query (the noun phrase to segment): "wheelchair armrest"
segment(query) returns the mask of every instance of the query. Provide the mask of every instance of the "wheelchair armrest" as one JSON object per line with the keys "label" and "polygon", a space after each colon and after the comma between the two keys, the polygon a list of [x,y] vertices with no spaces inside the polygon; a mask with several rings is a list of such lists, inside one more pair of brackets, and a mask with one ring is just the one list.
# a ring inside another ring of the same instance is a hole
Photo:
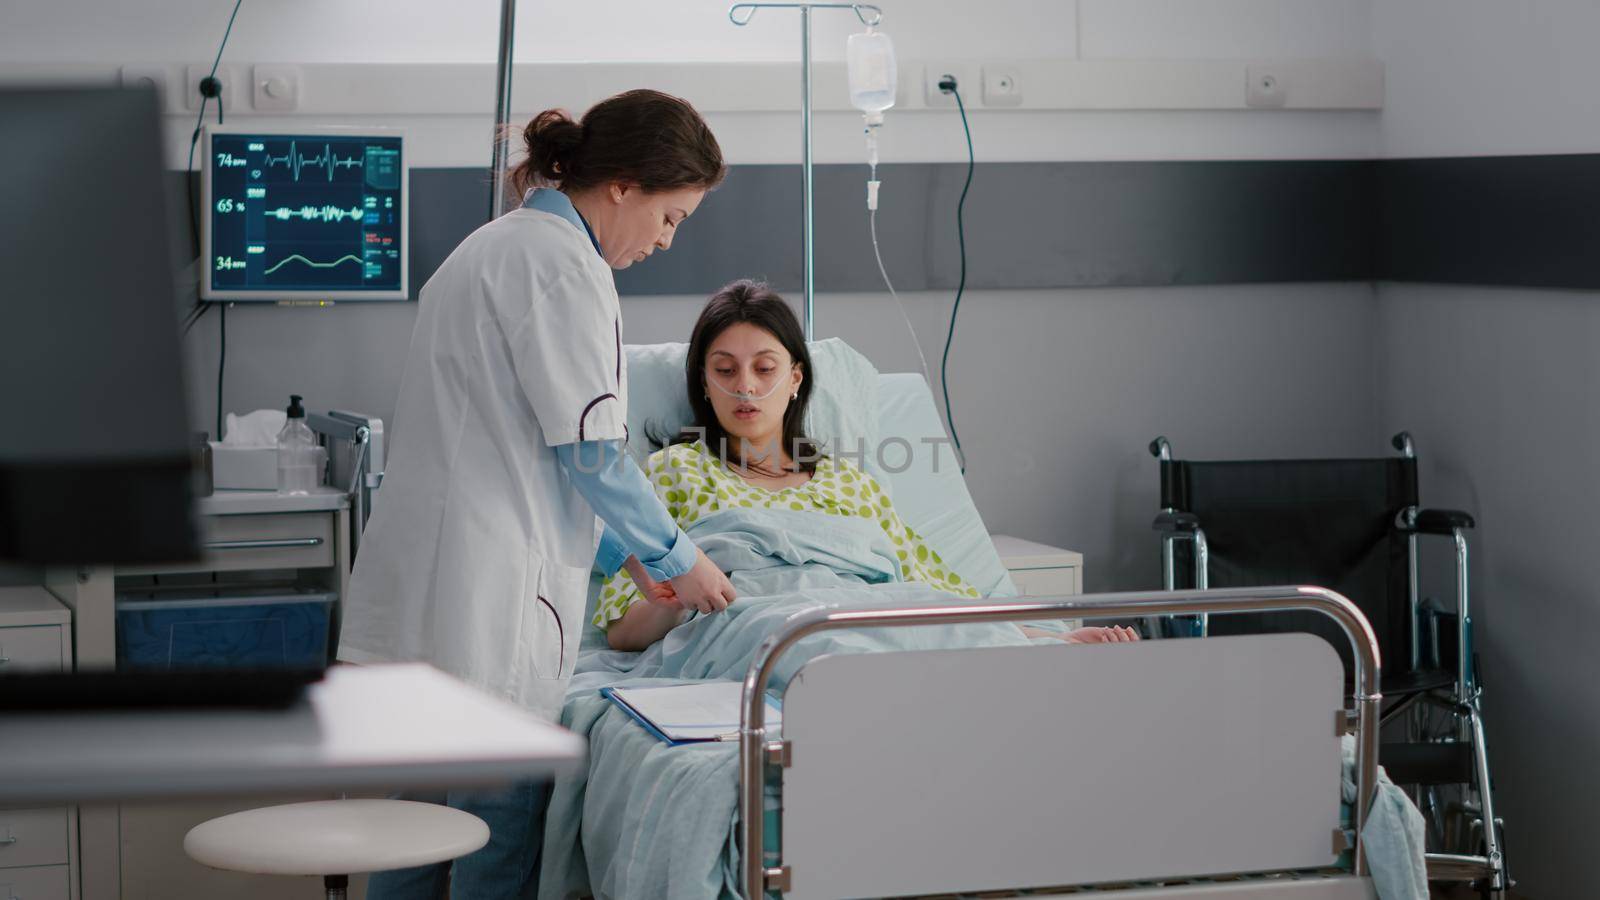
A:
{"label": "wheelchair armrest", "polygon": [[1153,530],[1170,533],[1192,533],[1200,528],[1199,516],[1185,512],[1161,512],[1152,523]]}
{"label": "wheelchair armrest", "polygon": [[1409,530],[1419,534],[1436,535],[1450,535],[1458,528],[1475,528],[1475,521],[1472,515],[1462,510],[1424,509],[1418,511],[1412,526]]}

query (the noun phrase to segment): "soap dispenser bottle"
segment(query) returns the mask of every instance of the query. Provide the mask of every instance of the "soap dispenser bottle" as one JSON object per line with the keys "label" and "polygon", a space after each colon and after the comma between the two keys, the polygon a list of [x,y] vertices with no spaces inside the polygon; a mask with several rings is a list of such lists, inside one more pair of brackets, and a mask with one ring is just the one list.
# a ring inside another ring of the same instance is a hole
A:
{"label": "soap dispenser bottle", "polygon": [[320,483],[319,470],[322,453],[313,433],[305,421],[305,413],[300,395],[291,395],[291,402],[287,410],[287,420],[277,437],[278,493],[284,495],[307,495]]}

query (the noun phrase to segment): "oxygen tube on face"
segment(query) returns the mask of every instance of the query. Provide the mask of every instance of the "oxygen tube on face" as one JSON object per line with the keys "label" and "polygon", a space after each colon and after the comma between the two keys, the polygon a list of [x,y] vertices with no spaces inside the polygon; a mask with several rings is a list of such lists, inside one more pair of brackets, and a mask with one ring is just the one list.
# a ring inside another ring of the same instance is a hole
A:
{"label": "oxygen tube on face", "polygon": [[741,402],[749,403],[764,400],[776,393],[783,384],[782,378],[775,378],[772,386],[763,394],[758,395],[751,391],[731,391],[723,387],[714,378],[707,378],[706,381],[720,392]]}

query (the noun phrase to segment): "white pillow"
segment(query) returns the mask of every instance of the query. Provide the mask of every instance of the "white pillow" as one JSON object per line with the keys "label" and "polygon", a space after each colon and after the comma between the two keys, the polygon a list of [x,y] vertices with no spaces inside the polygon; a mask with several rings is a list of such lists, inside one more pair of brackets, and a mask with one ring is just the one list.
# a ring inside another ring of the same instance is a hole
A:
{"label": "white pillow", "polygon": [[687,354],[687,343],[663,343],[646,345],[624,345],[628,370],[628,406],[626,422],[629,439],[628,447],[641,467],[655,448],[651,439],[669,441],[694,419],[685,388],[684,366]]}
{"label": "white pillow", "polygon": [[[837,337],[808,343],[814,371],[806,374],[815,379],[805,424],[806,436],[818,441],[824,453],[846,454],[879,480],[887,491],[893,490],[877,458],[878,437],[877,416],[878,372],[866,358]],[[686,389],[685,367],[688,348],[686,342],[625,346],[628,369],[629,407],[627,417],[629,448],[641,466],[656,448],[652,439],[670,440],[694,420]]]}
{"label": "white pillow", "polygon": [[[886,440],[903,439],[915,449],[908,468],[886,475],[895,486],[895,506],[898,513],[954,571],[987,596],[1010,597],[1019,595],[971,498],[928,385],[921,374],[888,374],[879,376],[878,426]],[[903,453],[886,454],[891,467],[902,468]]]}

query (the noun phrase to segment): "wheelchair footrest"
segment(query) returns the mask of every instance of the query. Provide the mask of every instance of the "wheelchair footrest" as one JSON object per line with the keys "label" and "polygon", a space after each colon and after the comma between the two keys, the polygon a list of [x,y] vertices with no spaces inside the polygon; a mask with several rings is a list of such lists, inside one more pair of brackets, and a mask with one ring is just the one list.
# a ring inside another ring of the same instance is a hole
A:
{"label": "wheelchair footrest", "polygon": [[1468,743],[1384,743],[1380,747],[1379,761],[1395,784],[1414,785],[1472,784],[1474,780],[1474,764],[1472,746]]}
{"label": "wheelchair footrest", "polygon": [[1426,855],[1427,876],[1430,881],[1470,882],[1493,878],[1498,874],[1495,868],[1485,857],[1430,853]]}

